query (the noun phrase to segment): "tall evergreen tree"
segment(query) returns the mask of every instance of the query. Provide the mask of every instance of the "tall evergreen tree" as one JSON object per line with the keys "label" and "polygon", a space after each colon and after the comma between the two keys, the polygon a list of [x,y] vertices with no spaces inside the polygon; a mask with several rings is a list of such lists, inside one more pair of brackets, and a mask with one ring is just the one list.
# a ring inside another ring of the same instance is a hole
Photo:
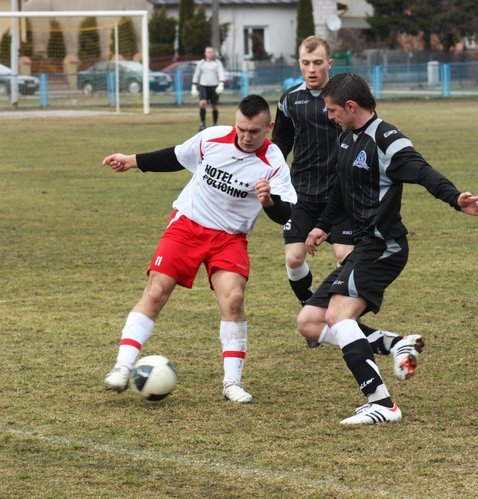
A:
{"label": "tall evergreen tree", "polygon": [[463,37],[472,36],[478,32],[478,5],[475,0],[420,0],[413,8],[413,15],[416,17],[419,27],[423,34],[424,45],[426,49],[431,49],[431,41],[432,35],[436,35],[442,45],[445,52],[449,52],[461,41]]}
{"label": "tall evergreen tree", "polygon": [[0,62],[4,63],[5,65],[10,66],[11,42],[11,34],[8,28],[3,34],[0,40]]}
{"label": "tall evergreen tree", "polygon": [[406,33],[414,35],[418,34],[418,27],[415,19],[409,9],[410,0],[368,0],[368,3],[374,7],[374,13],[366,18],[378,43],[392,49],[397,48],[399,34]]}
{"label": "tall evergreen tree", "polygon": [[230,25],[232,23],[228,22],[227,23],[223,23],[219,25],[220,37],[220,46],[226,40],[229,33]]}
{"label": "tall evergreen tree", "polygon": [[177,22],[175,18],[168,16],[166,8],[162,7],[159,12],[155,13],[151,18],[149,22],[150,55],[154,56],[169,55],[173,54]]}
{"label": "tall evergreen tree", "polygon": [[181,55],[187,52],[184,45],[184,37],[188,37],[188,33],[185,29],[185,24],[193,18],[195,10],[195,5],[194,0],[180,0],[179,7],[179,26],[178,24],[179,39],[178,50]]}
{"label": "tall evergreen tree", "polygon": [[194,16],[185,23],[183,29],[183,41],[185,53],[191,56],[203,56],[205,47],[211,45],[212,35],[212,31],[211,20],[206,18],[205,6],[201,4],[198,8]]}
{"label": "tall evergreen tree", "polygon": [[403,32],[412,35],[422,34],[425,49],[431,49],[431,40],[433,35],[437,36],[445,51],[449,51],[465,36],[470,36],[478,32],[478,3],[474,0],[367,0],[374,9],[373,14],[367,18],[372,31],[378,42],[389,48],[398,48],[398,35]]}
{"label": "tall evergreen tree", "polygon": [[304,39],[309,36],[315,34],[315,26],[313,12],[313,7],[312,0],[298,0],[297,5],[297,16],[296,39],[296,48],[295,55],[298,51],[298,48]]}
{"label": "tall evergreen tree", "polygon": [[92,62],[96,59],[100,57],[101,53],[100,42],[96,17],[86,17],[80,25],[79,40],[79,47],[78,56],[81,61],[86,61],[88,60]]}
{"label": "tall evergreen tree", "polygon": [[[133,59],[133,57],[138,51],[135,31],[131,17],[121,17],[118,23],[118,39],[119,53],[124,59],[128,60]],[[111,54],[115,55],[115,49],[114,28],[111,34],[111,41],[110,48]]]}
{"label": "tall evergreen tree", "polygon": [[47,46],[47,56],[52,59],[63,60],[66,54],[66,50],[65,46],[63,33],[59,22],[55,20],[50,20],[50,31],[49,38]]}
{"label": "tall evergreen tree", "polygon": [[25,41],[21,41],[20,51],[21,55],[32,57],[33,53],[33,33],[30,19],[26,17],[25,22],[25,30],[26,34]]}

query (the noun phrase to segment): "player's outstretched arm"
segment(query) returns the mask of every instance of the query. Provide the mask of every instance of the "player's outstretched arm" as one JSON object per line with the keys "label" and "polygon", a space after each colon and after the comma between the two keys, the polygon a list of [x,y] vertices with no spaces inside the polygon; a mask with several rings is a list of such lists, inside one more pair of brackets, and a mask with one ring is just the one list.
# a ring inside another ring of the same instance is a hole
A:
{"label": "player's outstretched arm", "polygon": [[461,211],[469,215],[474,216],[478,216],[478,196],[474,196],[469,192],[461,193],[458,199],[458,204]]}
{"label": "player's outstretched arm", "polygon": [[133,168],[137,168],[136,156],[135,154],[127,155],[120,153],[115,153],[104,158],[102,164],[111,167],[114,171],[119,172],[124,172],[128,170]]}

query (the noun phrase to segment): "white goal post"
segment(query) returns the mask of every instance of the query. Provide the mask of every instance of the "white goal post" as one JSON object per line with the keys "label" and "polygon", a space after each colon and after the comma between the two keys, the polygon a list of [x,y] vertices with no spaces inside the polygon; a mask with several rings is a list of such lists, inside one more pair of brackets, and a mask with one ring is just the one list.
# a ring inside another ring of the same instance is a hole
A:
{"label": "white goal post", "polygon": [[[94,11],[0,11],[0,18],[11,18],[11,33],[12,39],[11,48],[12,74],[13,72],[12,87],[12,98],[15,98],[15,90],[18,96],[18,88],[13,88],[19,84],[14,80],[18,75],[18,55],[15,58],[14,53],[18,54],[19,44],[18,31],[18,20],[24,18],[49,18],[53,19],[63,17],[114,17],[118,18],[123,17],[139,17],[141,21],[141,49],[143,77],[142,93],[143,97],[143,110],[144,114],[150,114],[150,90],[148,82],[149,80],[149,48],[148,25],[148,11],[144,10],[96,10]],[[116,102],[118,107],[119,99],[119,91],[117,83],[116,88]]]}

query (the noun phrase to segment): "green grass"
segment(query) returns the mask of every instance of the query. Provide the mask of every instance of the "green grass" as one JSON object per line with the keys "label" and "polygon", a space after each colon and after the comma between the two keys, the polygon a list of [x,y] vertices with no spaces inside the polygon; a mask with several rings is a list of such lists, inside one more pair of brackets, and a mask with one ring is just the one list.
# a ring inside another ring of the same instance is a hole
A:
{"label": "green grass", "polygon": [[[298,307],[289,289],[284,270],[281,228],[262,216],[250,240],[252,271],[245,298],[249,325],[249,352],[243,377],[255,400],[249,407],[226,403],[220,395],[222,372],[218,334],[218,309],[202,270],[192,290],[176,289],[143,353],[160,353],[174,360],[180,381],[175,392],[161,403],[146,402],[130,391],[119,395],[103,391],[102,381],[115,359],[119,335],[128,311],[139,297],[146,281],[144,272],[170,212],[172,202],[189,177],[186,172],[153,175],[134,172],[115,174],[100,164],[108,153],[145,151],[181,142],[197,130],[197,110],[192,109],[154,109],[151,115],[108,115],[95,117],[2,119],[0,138],[0,327],[0,497],[30,498],[265,498],[476,497],[478,462],[477,373],[478,300],[476,295],[478,220],[456,212],[415,185],[405,187],[402,215],[410,231],[410,260],[403,274],[387,291],[382,313],[366,318],[366,323],[401,332],[420,330],[428,342],[416,378],[402,383],[393,378],[390,357],[377,358],[387,385],[404,413],[403,423],[375,427],[343,428],[337,424],[363,400],[337,349],[324,347],[309,351],[294,329]],[[460,189],[478,192],[476,133],[478,101],[436,101],[381,103],[380,116],[399,125],[427,160],[451,178]],[[332,266],[330,248],[322,248],[311,262],[317,284]],[[234,107],[222,107],[221,118],[225,123],[233,121]]]}

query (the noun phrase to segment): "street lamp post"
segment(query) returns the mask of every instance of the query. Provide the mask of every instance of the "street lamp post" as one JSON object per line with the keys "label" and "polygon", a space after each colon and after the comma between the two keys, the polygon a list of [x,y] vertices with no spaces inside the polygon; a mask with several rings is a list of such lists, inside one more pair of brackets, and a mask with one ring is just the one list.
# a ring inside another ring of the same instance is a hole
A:
{"label": "street lamp post", "polygon": [[215,49],[217,53],[220,53],[220,44],[219,21],[219,0],[212,0],[212,45]]}

